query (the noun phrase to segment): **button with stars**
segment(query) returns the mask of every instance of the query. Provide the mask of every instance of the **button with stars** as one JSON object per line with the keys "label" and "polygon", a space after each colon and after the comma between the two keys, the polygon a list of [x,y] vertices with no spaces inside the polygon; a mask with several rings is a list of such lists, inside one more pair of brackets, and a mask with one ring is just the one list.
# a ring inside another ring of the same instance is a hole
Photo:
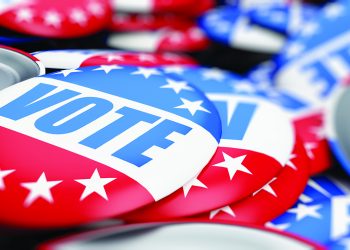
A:
{"label": "button with stars", "polygon": [[[84,66],[107,65],[120,65],[143,66],[151,67],[149,66],[174,65],[193,65],[197,64],[195,60],[188,56],[182,54],[166,53],[143,53],[126,51],[112,50],[85,50],[72,49],[68,50],[58,50],[40,51],[32,53],[36,57],[43,63],[46,68],[53,69],[70,69]],[[104,66],[109,68],[113,69],[113,66]]]}
{"label": "button with stars", "polygon": [[238,7],[229,6],[229,5],[227,6],[222,6],[210,10],[200,17],[199,21],[199,25],[204,31],[207,36],[215,41],[222,43],[234,48],[247,50],[252,52],[273,53],[279,52],[284,44],[285,40],[284,36],[278,33],[268,29],[266,29],[251,23],[248,15],[245,11],[241,11]]}
{"label": "button with stars", "polygon": [[37,58],[26,52],[14,48],[1,45],[0,46],[0,90],[28,79],[34,77],[45,74],[45,68],[43,64]]}
{"label": "button with stars", "polygon": [[280,53],[276,58],[276,62],[278,68],[272,78],[276,86],[310,105],[317,106],[323,106],[325,102],[336,88],[341,80],[349,74],[350,66],[350,60],[348,54],[350,37],[348,31],[350,26],[347,21],[350,17],[350,5],[345,1],[337,1],[326,4],[313,18],[308,21],[298,33],[290,38]]}
{"label": "button with stars", "polygon": [[107,25],[111,17],[111,7],[109,1],[105,0],[64,0],[58,1],[27,0],[14,4],[12,6],[4,11],[0,12],[0,22],[2,26],[17,32],[43,37],[58,38],[70,38],[84,36],[92,34],[100,30]]}
{"label": "button with stars", "polygon": [[295,134],[290,120],[278,106],[254,95],[254,87],[238,76],[229,72],[213,68],[195,67],[176,67],[162,67],[163,71],[174,79],[168,89],[169,92],[184,92],[191,84],[203,91],[219,111],[222,123],[222,134],[219,146],[215,154],[204,170],[197,176],[174,193],[158,202],[124,216],[123,218],[130,221],[143,221],[160,220],[191,216],[209,211],[235,202],[249,196],[262,187],[279,173],[290,159],[295,143]]}
{"label": "button with stars", "polygon": [[324,176],[319,176],[309,180],[304,192],[299,198],[298,202],[281,216],[266,224],[268,227],[277,229],[296,234],[319,243],[324,244],[336,240],[349,234],[349,211],[350,207],[349,184],[337,178]]}
{"label": "button with stars", "polygon": [[0,206],[0,222],[14,226],[25,227],[52,228],[82,224],[128,212],[161,199],[185,185],[197,175],[207,164],[217,148],[221,135],[221,122],[216,108],[205,96],[193,86],[186,84],[174,85],[175,81],[162,73],[160,69],[153,68],[112,65],[106,66],[94,66],[69,69],[33,78],[9,87],[0,92],[0,148],[0,201],[7,206]]}
{"label": "button with stars", "polygon": [[92,247],[95,249],[105,250],[110,249],[123,249],[127,250],[136,249],[167,249],[173,244],[182,249],[215,249],[219,246],[221,250],[230,250],[234,246],[234,250],[260,249],[278,250],[280,249],[307,250],[323,250],[324,248],[313,242],[291,234],[259,226],[234,223],[211,223],[193,220],[183,220],[174,222],[143,223],[128,225],[114,226],[106,228],[77,233],[70,236],[63,237],[46,242],[39,246],[38,250],[68,250],[70,249],[81,250]]}

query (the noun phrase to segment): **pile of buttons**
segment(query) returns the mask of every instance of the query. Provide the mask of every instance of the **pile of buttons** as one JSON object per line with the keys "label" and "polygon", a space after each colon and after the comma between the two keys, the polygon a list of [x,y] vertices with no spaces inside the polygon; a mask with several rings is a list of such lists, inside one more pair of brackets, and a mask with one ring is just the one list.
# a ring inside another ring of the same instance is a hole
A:
{"label": "pile of buttons", "polygon": [[168,249],[274,249],[350,249],[350,117],[350,0],[318,1],[284,0],[241,0],[222,2],[211,0],[74,0],[68,1],[13,0],[0,3],[0,248],[5,249]]}

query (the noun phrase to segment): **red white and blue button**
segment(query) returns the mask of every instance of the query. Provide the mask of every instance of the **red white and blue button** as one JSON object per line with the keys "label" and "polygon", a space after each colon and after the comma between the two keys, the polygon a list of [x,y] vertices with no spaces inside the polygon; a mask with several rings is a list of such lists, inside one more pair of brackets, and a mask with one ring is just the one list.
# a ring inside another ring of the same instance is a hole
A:
{"label": "red white and blue button", "polygon": [[156,201],[170,194],[182,186],[202,170],[215,152],[221,136],[221,124],[219,116],[213,104],[200,92],[188,85],[178,91],[169,87],[172,81],[155,68],[132,67],[113,65],[102,65],[66,70],[31,79],[7,88],[0,92],[0,147],[1,183],[0,202],[5,205],[0,207],[0,221],[4,224],[25,227],[59,227],[79,224],[118,215]]}

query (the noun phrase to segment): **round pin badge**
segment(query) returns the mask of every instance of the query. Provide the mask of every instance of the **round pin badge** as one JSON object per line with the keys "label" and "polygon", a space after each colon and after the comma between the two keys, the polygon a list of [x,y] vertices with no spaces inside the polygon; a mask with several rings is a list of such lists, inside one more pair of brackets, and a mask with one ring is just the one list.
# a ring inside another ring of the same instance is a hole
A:
{"label": "round pin badge", "polygon": [[306,186],[309,176],[309,160],[305,149],[301,140],[297,139],[296,144],[288,162],[276,177],[274,177],[261,188],[254,192],[248,197],[235,203],[220,207],[202,215],[195,217],[197,218],[206,219],[213,222],[222,221],[242,222],[262,225],[282,214],[288,209],[293,206]]}
{"label": "round pin badge", "polygon": [[2,26],[18,32],[42,37],[65,38],[70,38],[84,36],[94,33],[104,28],[108,23],[111,17],[111,7],[109,1],[105,0],[77,0],[49,1],[33,0],[31,1],[23,1],[23,3],[13,6],[0,14],[0,22]]}
{"label": "round pin badge", "polygon": [[179,65],[195,65],[197,64],[195,60],[188,56],[183,54],[167,53],[142,53],[125,51],[111,50],[77,50],[71,49],[69,50],[59,50],[41,51],[33,53],[45,66],[46,68],[55,69],[70,69],[85,66],[108,65],[115,65],[113,64],[122,65],[146,66]]}
{"label": "round pin badge", "polygon": [[123,249],[127,250],[144,248],[158,250],[163,249],[167,249],[171,246],[176,246],[177,249],[192,249],[196,248],[206,250],[219,248],[223,250],[234,249],[240,250],[253,249],[285,249],[304,250],[308,249],[317,250],[325,249],[317,244],[299,237],[289,234],[261,227],[241,224],[207,223],[199,221],[184,221],[182,222],[160,223],[150,223],[119,226],[86,232],[45,243],[39,247],[39,250],[98,249]]}
{"label": "round pin badge", "polygon": [[194,87],[188,86],[180,92],[169,91],[169,79],[158,70],[154,68],[109,65],[100,65],[66,70],[31,79],[7,88],[0,92],[0,145],[1,184],[0,201],[7,206],[0,206],[0,222],[8,225],[33,228],[38,227],[60,227],[80,224],[118,215],[135,209],[161,199],[178,189],[202,170],[215,152],[221,136],[221,122],[217,111],[211,102]]}
{"label": "round pin badge", "polygon": [[109,36],[107,40],[108,45],[113,48],[129,50],[135,51],[152,52],[170,51],[175,52],[192,52],[206,49],[209,44],[209,40],[199,27],[196,24],[192,23],[191,24],[181,28],[164,28],[153,31],[128,32],[122,33],[114,33]]}
{"label": "round pin badge", "polygon": [[329,143],[330,146],[334,155],[341,165],[346,171],[350,175],[350,157],[349,136],[349,127],[348,110],[350,99],[350,87],[344,84],[336,89],[328,102],[325,114],[326,120],[326,132]]}
{"label": "round pin badge", "polygon": [[303,101],[311,105],[318,106],[323,106],[325,102],[343,78],[347,76],[349,72],[349,58],[347,52],[349,48],[350,41],[349,26],[347,21],[350,17],[350,5],[345,1],[338,1],[327,4],[315,17],[312,21],[308,22],[298,34],[290,39],[277,58],[278,69],[273,77],[276,86]]}
{"label": "round pin badge", "polygon": [[238,8],[230,6],[223,6],[206,12],[199,20],[199,26],[201,27],[208,37],[216,41],[238,49],[242,49],[250,51],[268,53],[275,53],[279,51],[284,44],[284,37],[276,32],[251,24],[248,15],[243,12]]}
{"label": "round pin badge", "polygon": [[187,84],[191,83],[202,90],[213,103],[218,110],[222,121],[222,135],[218,149],[206,168],[198,175],[173,194],[156,203],[127,215],[123,218],[130,221],[141,221],[160,220],[190,216],[201,213],[238,201],[256,191],[277,175],[284,165],[288,162],[294,146],[294,132],[290,120],[278,106],[246,92],[253,91],[247,83],[231,84],[237,81],[238,76],[218,69],[197,67],[170,67],[162,69],[176,80],[169,81],[167,88],[169,92],[179,92],[187,88]]}
{"label": "round pin badge", "polygon": [[349,216],[348,212],[350,208],[349,188],[348,184],[336,179],[329,178],[324,176],[321,176],[310,180],[304,192],[300,197],[298,202],[293,207],[289,209],[281,216],[268,223],[267,226],[275,228],[302,236],[313,241],[323,244],[349,234]]}
{"label": "round pin badge", "polygon": [[7,87],[28,79],[34,77],[41,75],[45,73],[45,69],[41,62],[35,57],[23,51],[13,48],[0,45],[0,90],[1,90]]}

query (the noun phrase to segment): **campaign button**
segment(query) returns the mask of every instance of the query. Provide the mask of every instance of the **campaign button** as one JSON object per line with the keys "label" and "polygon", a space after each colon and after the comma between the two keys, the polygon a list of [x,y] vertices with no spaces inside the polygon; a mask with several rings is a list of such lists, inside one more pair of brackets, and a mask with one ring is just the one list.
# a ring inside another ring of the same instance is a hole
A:
{"label": "campaign button", "polygon": [[70,69],[85,66],[108,65],[115,65],[113,64],[122,65],[147,66],[177,65],[193,65],[197,64],[195,60],[188,56],[183,54],[167,53],[142,53],[126,51],[112,50],[95,50],[97,49],[87,50],[70,49],[68,50],[59,50],[39,51],[32,54],[39,58],[46,68],[57,69]]}
{"label": "campaign button", "polygon": [[336,239],[349,233],[349,220],[347,219],[349,216],[348,212],[350,207],[349,188],[348,184],[337,179],[321,176],[310,180],[304,192],[300,197],[298,202],[281,216],[266,224],[269,226],[300,235],[316,242],[323,244]]}
{"label": "campaign button", "polygon": [[64,250],[73,249],[80,250],[92,247],[95,249],[123,249],[127,250],[144,248],[158,250],[163,249],[167,249],[171,246],[175,246],[181,249],[215,249],[218,247],[223,250],[228,250],[233,248],[238,250],[255,249],[269,249],[322,250],[324,248],[312,242],[290,234],[262,227],[241,224],[225,223],[208,223],[192,220],[187,221],[158,223],[149,223],[117,226],[81,233],[50,241],[40,246],[38,250]]}
{"label": "campaign button", "polygon": [[45,73],[45,69],[41,62],[35,57],[23,51],[13,48],[5,46],[0,45],[0,90],[17,83],[28,79],[34,77],[41,75]]}
{"label": "campaign button", "polygon": [[278,106],[251,94],[244,94],[248,89],[244,82],[237,84],[232,84],[233,81],[237,81],[238,76],[222,70],[199,67],[174,67],[170,66],[162,68],[166,73],[175,79],[165,86],[169,92],[181,91],[187,88],[187,84],[191,83],[205,93],[219,111],[222,123],[222,134],[219,146],[213,158],[202,172],[174,193],[158,202],[124,216],[122,218],[131,221],[151,221],[190,216],[208,211],[215,208],[238,201],[250,195],[276,176],[289,159],[294,147],[295,139],[294,131],[290,120]]}
{"label": "campaign button", "polygon": [[117,33],[113,33],[108,37],[107,42],[108,45],[113,48],[137,51],[150,52],[160,52],[164,51],[179,52],[190,52],[202,50],[207,48],[209,44],[209,40],[202,30],[194,23],[190,23],[184,27],[179,28],[173,27],[167,27],[151,31],[127,32]]}
{"label": "campaign button", "polygon": [[215,152],[221,136],[221,122],[215,107],[202,93],[189,85],[180,92],[170,91],[166,87],[170,80],[155,68],[133,67],[110,65],[100,65],[66,70],[30,79],[7,88],[0,92],[0,145],[1,149],[0,158],[2,185],[0,195],[1,204],[7,204],[0,207],[0,221],[4,224],[23,227],[58,227],[81,224],[121,214],[159,200],[178,189],[202,170]]}
{"label": "campaign button", "polygon": [[350,98],[350,89],[345,82],[338,87],[331,96],[328,102],[325,114],[326,120],[326,132],[330,146],[334,155],[338,161],[348,174],[350,174],[350,147],[348,142],[350,137],[348,111],[349,104]]}
{"label": "campaign button", "polygon": [[230,6],[221,6],[205,13],[198,21],[199,25],[209,38],[232,47],[256,52],[275,53],[279,51],[284,44],[284,36],[272,31],[250,23],[248,15],[240,10],[239,8]]}
{"label": "campaign button", "polygon": [[290,39],[276,60],[279,68],[274,75],[273,79],[277,87],[285,91],[303,101],[311,105],[317,106],[322,106],[327,99],[338,85],[340,81],[349,74],[350,68],[350,58],[348,52],[350,48],[350,34],[349,29],[350,25],[347,21],[350,17],[350,5],[345,1],[336,1],[328,4],[316,15],[314,19],[310,22],[295,36]]}
{"label": "campaign button", "polygon": [[18,32],[42,37],[65,38],[71,38],[89,35],[101,30],[107,25],[111,17],[111,7],[108,0],[73,0],[51,1],[33,0],[31,1],[24,1],[24,3],[18,4],[8,9],[4,12],[0,13],[0,22],[2,26]]}

